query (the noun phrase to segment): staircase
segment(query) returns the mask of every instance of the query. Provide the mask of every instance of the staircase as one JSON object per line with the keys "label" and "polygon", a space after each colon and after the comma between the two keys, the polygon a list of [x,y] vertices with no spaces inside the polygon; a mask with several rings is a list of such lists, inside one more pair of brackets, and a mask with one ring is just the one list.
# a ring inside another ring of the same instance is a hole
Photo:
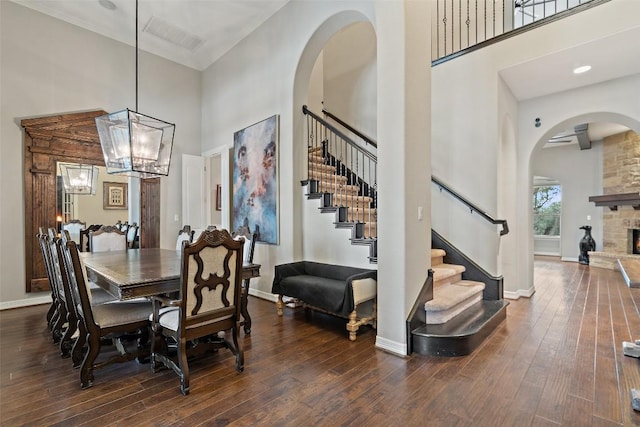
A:
{"label": "staircase", "polygon": [[[369,245],[369,260],[372,264],[377,262],[377,229],[375,201],[375,192],[363,181],[358,178],[328,151],[327,143],[318,146],[309,148],[308,161],[309,179],[301,184],[308,185],[307,199],[320,199],[321,205],[319,210],[323,213],[333,213],[335,217],[334,225],[338,228],[351,228],[351,243],[355,245]],[[364,195],[365,192],[371,195]]]}
{"label": "staircase", "polygon": [[361,142],[357,143],[326,120],[312,112],[303,105],[303,112],[307,117],[307,144],[308,150],[307,179],[301,182],[307,187],[307,199],[320,199],[320,212],[325,213],[333,213],[335,217],[335,228],[351,228],[351,245],[365,245],[369,247],[369,254],[368,258],[371,263],[377,263],[377,157],[365,147],[376,147],[375,143],[350,127],[350,131],[361,138]]}
{"label": "staircase", "polygon": [[488,289],[485,282],[474,280],[467,280],[463,278],[467,269],[464,265],[445,263],[447,253],[441,249],[431,249],[432,273],[432,298],[423,304],[424,313],[419,313],[422,321],[420,326],[411,329],[411,346],[414,351],[420,354],[435,356],[460,356],[470,354],[506,317],[507,302],[502,299],[484,299],[494,293]]}

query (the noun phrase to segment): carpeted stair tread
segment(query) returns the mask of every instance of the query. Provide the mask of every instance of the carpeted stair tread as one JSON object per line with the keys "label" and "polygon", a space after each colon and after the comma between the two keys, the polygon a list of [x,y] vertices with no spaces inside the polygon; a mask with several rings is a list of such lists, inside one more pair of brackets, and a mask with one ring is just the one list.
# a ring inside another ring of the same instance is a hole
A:
{"label": "carpeted stair tread", "polygon": [[354,206],[352,205],[368,207],[373,200],[370,196],[353,195],[333,194],[332,197],[334,204],[341,205]]}
{"label": "carpeted stair tread", "polygon": [[336,171],[335,166],[328,165],[321,163],[313,163],[310,167],[310,172],[316,172],[329,173],[333,175]]}
{"label": "carpeted stair tread", "polygon": [[481,282],[464,280],[455,283],[434,287],[433,299],[425,303],[425,307],[427,324],[440,324],[446,322],[462,312],[472,305],[482,300],[485,284]]}
{"label": "carpeted stair tread", "polygon": [[435,248],[437,249],[432,248],[431,251],[431,258],[443,257],[447,254],[446,253],[444,250]]}
{"label": "carpeted stair tread", "polygon": [[334,173],[330,173],[319,171],[309,170],[309,178],[313,179],[317,179],[331,182],[346,183],[347,181],[347,177],[339,175],[335,175]]}
{"label": "carpeted stair tread", "polygon": [[460,265],[452,264],[447,264],[443,263],[436,266],[432,266],[432,270],[434,271],[434,283],[442,280],[456,275],[461,274],[466,270],[464,266]]}

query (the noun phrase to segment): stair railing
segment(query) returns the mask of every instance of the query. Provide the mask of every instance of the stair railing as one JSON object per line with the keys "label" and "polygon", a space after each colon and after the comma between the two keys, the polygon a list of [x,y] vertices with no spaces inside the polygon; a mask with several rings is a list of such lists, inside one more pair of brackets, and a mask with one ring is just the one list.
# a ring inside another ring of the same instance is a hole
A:
{"label": "stair railing", "polygon": [[323,194],[324,199],[323,206],[338,208],[339,222],[354,223],[356,227],[355,239],[377,239],[377,156],[358,145],[349,137],[326,120],[311,111],[304,105],[301,110],[307,117],[307,146],[308,150],[307,173],[310,193]]}
{"label": "stair railing", "polygon": [[500,232],[501,236],[508,234],[509,230],[507,220],[501,219],[496,219],[478,207],[463,196],[448,186],[438,179],[432,175],[431,179],[433,183],[437,185],[440,189],[440,191],[444,190],[463,203],[470,208],[471,213],[476,213],[489,222],[493,224],[500,225],[502,226],[502,230]]}
{"label": "stair railing", "polygon": [[377,148],[377,142],[363,133],[358,130],[327,110],[327,109],[323,108],[322,113],[327,117],[335,121],[343,127],[351,132],[356,135],[364,141],[365,145],[370,145]]}

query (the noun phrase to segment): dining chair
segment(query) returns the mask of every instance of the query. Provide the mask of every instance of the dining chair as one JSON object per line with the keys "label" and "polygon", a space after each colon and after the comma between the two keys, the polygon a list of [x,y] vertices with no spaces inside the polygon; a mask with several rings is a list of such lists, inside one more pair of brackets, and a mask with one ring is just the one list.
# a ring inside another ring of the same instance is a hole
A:
{"label": "dining chair", "polygon": [[49,237],[40,226],[37,237],[41,250],[43,261],[50,286],[52,302],[48,310],[46,317],[48,327],[51,332],[54,343],[58,342],[61,335],[61,319],[63,316],[59,309],[60,303],[58,293],[57,283],[54,276],[51,260],[51,254],[48,242]]}
{"label": "dining chair", "polygon": [[97,230],[89,234],[90,248],[91,252],[118,251],[127,249],[127,241],[125,233],[112,226],[104,226]]}
{"label": "dining chair", "polygon": [[[255,245],[257,240],[259,237],[258,233],[250,233],[248,228],[243,230],[242,226],[234,235],[235,238],[244,238],[243,261],[244,264],[253,264],[254,260]],[[243,326],[244,331],[247,335],[251,333],[251,325],[252,323],[251,318],[248,312],[247,301],[248,291],[249,293],[250,278],[245,278],[242,282],[242,292],[247,294],[241,299],[241,310],[244,319]]]}
{"label": "dining chair", "polygon": [[67,230],[72,238],[76,243],[80,243],[80,232],[86,228],[86,222],[81,222],[80,220],[74,219],[62,224],[62,230]]}
{"label": "dining chair", "polygon": [[[49,229],[49,243],[52,256],[52,263],[54,272],[57,276],[59,300],[62,306],[61,312],[65,313],[67,326],[63,332],[60,342],[60,347],[61,357],[65,358],[72,356],[73,367],[79,367],[83,359],[86,341],[86,330],[83,324],[78,323],[78,316],[76,304],[74,304],[71,288],[64,263],[64,259],[63,248],[67,241],[71,241],[69,233],[64,229],[60,237],[55,236],[53,229]],[[118,299],[96,285],[94,285],[86,278],[86,270],[83,265],[83,272],[85,283],[89,283],[89,300],[92,305],[97,305],[115,301]]]}
{"label": "dining chair", "polygon": [[[80,368],[80,381],[82,389],[92,387],[94,379],[94,370],[114,363],[129,361],[136,358],[140,360],[148,354],[148,347],[145,347],[148,341],[149,331],[149,319],[152,311],[151,302],[118,302],[96,305],[92,305],[89,296],[90,292],[85,277],[85,270],[81,262],[77,246],[73,240],[67,240],[63,248],[64,262],[74,303],[77,308],[78,322],[86,331],[87,350]],[[98,362],[97,359],[105,342],[110,339],[119,353]],[[128,348],[131,340],[137,340],[136,349],[131,352]]]}
{"label": "dining chair", "polygon": [[[188,395],[190,387],[190,379],[188,357],[209,349],[228,348],[235,356],[236,371],[242,372],[244,368],[244,354],[242,344],[239,340],[243,240],[236,240],[225,230],[204,231],[198,241],[182,246],[179,300],[172,300],[158,296],[152,297],[153,305],[153,313],[151,319],[154,337],[151,341],[151,362],[153,373],[162,365],[173,370],[180,377],[180,390],[183,395]],[[167,349],[172,346],[177,346],[177,354],[172,356]],[[218,335],[224,331],[223,337]]]}
{"label": "dining chair", "polygon": [[127,243],[127,247],[130,249],[134,249],[138,247],[138,234],[139,228],[136,222],[133,222],[129,227],[126,233]]}
{"label": "dining chair", "polygon": [[190,243],[194,240],[193,239],[194,232],[189,225],[184,225],[182,229],[178,232],[178,236],[176,242],[176,250],[181,250],[184,241]]}
{"label": "dining chair", "polygon": [[99,230],[102,226],[102,224],[93,224],[80,231],[79,244],[78,249],[82,252],[91,252],[90,246],[90,242],[89,235],[93,232]]}

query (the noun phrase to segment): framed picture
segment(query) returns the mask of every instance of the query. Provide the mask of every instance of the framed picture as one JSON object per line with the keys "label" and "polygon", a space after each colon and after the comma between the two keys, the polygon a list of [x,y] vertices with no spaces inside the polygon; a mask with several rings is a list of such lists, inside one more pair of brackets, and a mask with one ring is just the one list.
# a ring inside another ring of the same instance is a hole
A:
{"label": "framed picture", "polygon": [[257,241],[272,244],[278,244],[279,230],[278,203],[279,199],[278,174],[279,116],[275,115],[234,133],[233,186],[233,198],[232,229],[236,230],[242,226],[247,227],[251,233],[258,233]]}
{"label": "framed picture", "polygon": [[103,209],[128,209],[128,204],[127,183],[115,182],[103,182]]}
{"label": "framed picture", "polygon": [[222,186],[219,184],[217,184],[216,189],[216,211],[221,211],[222,209]]}

